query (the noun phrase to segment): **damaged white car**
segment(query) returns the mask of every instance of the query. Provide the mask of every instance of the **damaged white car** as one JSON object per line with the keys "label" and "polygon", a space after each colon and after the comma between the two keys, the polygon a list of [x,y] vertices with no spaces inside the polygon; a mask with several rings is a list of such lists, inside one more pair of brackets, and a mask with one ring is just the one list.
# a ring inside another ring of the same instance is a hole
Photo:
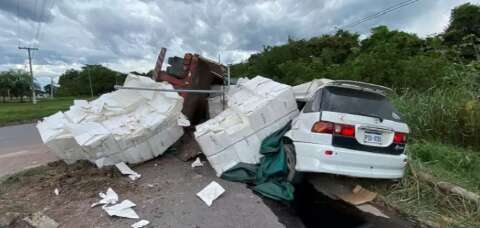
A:
{"label": "damaged white car", "polygon": [[320,79],[294,87],[294,91],[301,110],[299,116],[293,120],[291,129],[285,136],[286,140],[285,147],[290,170],[289,178],[293,178],[294,171],[328,173],[357,177],[395,179],[403,177],[405,167],[407,163],[406,146],[409,127],[401,118],[398,112],[387,98],[386,93],[391,90],[381,86],[355,81],[334,81],[326,79]]}

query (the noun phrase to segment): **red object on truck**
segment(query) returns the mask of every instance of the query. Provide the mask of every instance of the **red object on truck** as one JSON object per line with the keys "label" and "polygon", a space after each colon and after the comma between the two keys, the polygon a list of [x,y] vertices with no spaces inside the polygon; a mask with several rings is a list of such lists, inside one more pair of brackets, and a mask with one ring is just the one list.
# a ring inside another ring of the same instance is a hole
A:
{"label": "red object on truck", "polygon": [[[225,66],[219,63],[199,55],[198,54],[186,53],[183,58],[175,56],[168,59],[168,66],[165,72],[161,70],[165,56],[166,49],[162,48],[158,57],[153,76],[156,81],[165,81],[170,83],[177,89],[204,90],[210,90],[212,85],[223,85],[226,71]],[[208,94],[202,93],[195,93],[182,92],[178,93],[184,98],[184,104],[182,113],[187,116],[192,124],[195,125],[207,119],[208,117]]]}

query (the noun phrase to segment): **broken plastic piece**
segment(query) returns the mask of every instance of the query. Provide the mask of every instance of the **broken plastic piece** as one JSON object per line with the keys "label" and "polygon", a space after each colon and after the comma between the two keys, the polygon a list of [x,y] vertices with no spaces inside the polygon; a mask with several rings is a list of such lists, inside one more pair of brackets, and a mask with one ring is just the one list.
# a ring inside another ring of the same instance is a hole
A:
{"label": "broken plastic piece", "polygon": [[135,180],[141,177],[141,175],[134,171],[123,162],[121,162],[114,165],[119,169],[119,170],[122,174],[127,175],[128,175],[131,180]]}
{"label": "broken plastic piece", "polygon": [[214,181],[212,181],[212,182],[199,192],[198,191],[197,196],[201,199],[210,207],[215,199],[216,199],[225,192],[225,189],[216,182]]}
{"label": "broken plastic piece", "polygon": [[147,220],[141,220],[131,225],[132,228],[140,228],[145,226],[149,224],[150,222]]}
{"label": "broken plastic piece", "polygon": [[114,204],[118,202],[118,195],[112,188],[108,188],[106,192],[107,193],[100,192],[99,195],[102,199],[99,201],[91,205],[91,207],[94,207],[98,205],[105,205]]}
{"label": "broken plastic piece", "polygon": [[136,213],[132,208],[132,207],[136,206],[134,203],[129,200],[125,200],[120,203],[112,206],[107,206],[103,207],[103,211],[104,210],[111,216],[125,217],[126,218],[138,219],[139,217]]}
{"label": "broken plastic piece", "polygon": [[377,208],[370,204],[363,204],[361,205],[357,205],[356,207],[362,211],[373,214],[373,215],[386,218],[390,218],[390,217],[386,215],[381,211]]}
{"label": "broken plastic piece", "polygon": [[203,164],[198,156],[196,159],[191,165],[192,168],[198,167],[202,167],[203,165]]}

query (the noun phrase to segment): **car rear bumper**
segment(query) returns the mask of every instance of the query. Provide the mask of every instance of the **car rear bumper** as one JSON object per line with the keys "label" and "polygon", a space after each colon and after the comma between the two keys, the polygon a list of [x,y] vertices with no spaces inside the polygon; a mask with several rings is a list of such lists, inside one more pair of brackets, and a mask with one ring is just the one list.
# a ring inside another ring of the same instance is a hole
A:
{"label": "car rear bumper", "polygon": [[[356,177],[373,178],[392,179],[403,178],[405,168],[407,161],[407,157],[405,154],[393,155],[374,153],[354,150],[336,147],[334,146],[300,142],[294,142],[297,160],[296,165],[296,170],[307,172],[315,172],[336,174]],[[332,151],[332,155],[327,155],[324,151]]]}

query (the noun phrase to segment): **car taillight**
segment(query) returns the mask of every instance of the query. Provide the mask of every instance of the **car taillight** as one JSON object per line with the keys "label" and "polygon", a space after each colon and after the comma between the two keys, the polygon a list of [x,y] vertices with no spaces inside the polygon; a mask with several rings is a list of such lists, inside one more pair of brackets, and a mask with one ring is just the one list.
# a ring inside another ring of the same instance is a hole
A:
{"label": "car taillight", "polygon": [[335,133],[339,135],[351,137],[354,137],[355,135],[355,127],[351,125],[337,124],[335,124]]}
{"label": "car taillight", "polygon": [[317,121],[312,127],[311,131],[315,133],[324,133],[331,134],[335,133],[335,134],[344,136],[353,137],[355,136],[355,127],[352,125],[336,124],[329,122],[321,121]]}
{"label": "car taillight", "polygon": [[407,134],[405,133],[395,132],[393,142],[399,144],[405,144],[407,141]]}
{"label": "car taillight", "polygon": [[333,133],[333,129],[334,127],[333,123],[321,121],[317,121],[312,127],[311,132],[318,133],[326,133],[331,134]]}

